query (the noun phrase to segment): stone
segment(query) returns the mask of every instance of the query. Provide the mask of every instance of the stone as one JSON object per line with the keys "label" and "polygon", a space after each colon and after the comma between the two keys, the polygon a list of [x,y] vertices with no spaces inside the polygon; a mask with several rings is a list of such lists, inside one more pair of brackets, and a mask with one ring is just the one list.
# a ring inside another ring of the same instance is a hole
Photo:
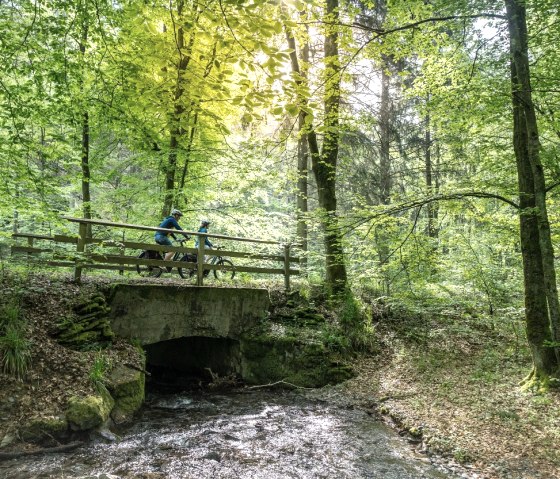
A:
{"label": "stone", "polygon": [[117,365],[108,376],[107,387],[116,404],[111,412],[111,417],[116,424],[119,424],[130,421],[135,413],[140,409],[144,401],[145,393],[145,377],[144,373],[123,365]]}
{"label": "stone", "polygon": [[66,416],[71,429],[77,431],[82,431],[92,429],[101,425],[106,422],[113,407],[115,402],[108,391],[102,386],[98,386],[98,395],[90,395],[84,398],[72,397],[69,401]]}
{"label": "stone", "polygon": [[24,441],[35,442],[39,442],[48,438],[56,437],[59,438],[65,435],[68,430],[68,422],[66,418],[62,416],[47,416],[43,417],[37,417],[30,420],[27,425],[18,432]]}
{"label": "stone", "polygon": [[12,444],[16,440],[16,436],[14,434],[6,433],[0,442],[0,448],[3,448],[8,446]]}

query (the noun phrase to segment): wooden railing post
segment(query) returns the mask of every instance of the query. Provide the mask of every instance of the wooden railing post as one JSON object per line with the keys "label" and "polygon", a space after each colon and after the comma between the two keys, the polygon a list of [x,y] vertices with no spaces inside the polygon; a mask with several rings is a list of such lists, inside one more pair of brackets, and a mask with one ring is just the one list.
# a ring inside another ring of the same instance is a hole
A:
{"label": "wooden railing post", "polygon": [[290,290],[290,245],[285,243],[284,248],[284,276],[285,290],[288,291]]}
{"label": "wooden railing post", "polygon": [[79,225],[79,236],[77,246],[77,252],[78,254],[76,260],[76,264],[74,274],[74,282],[81,283],[81,277],[82,267],[78,265],[82,262],[81,253],[85,251],[87,228],[88,224],[80,222]]}
{"label": "wooden railing post", "polygon": [[197,265],[197,286],[203,286],[204,268],[204,257],[205,243],[206,237],[201,235],[198,238],[198,242]]}
{"label": "wooden railing post", "polygon": [[[31,249],[32,248],[34,244],[34,240],[32,237],[28,237],[27,239],[28,245]],[[26,257],[27,259],[27,263],[29,263],[31,259],[31,253],[27,253]]]}

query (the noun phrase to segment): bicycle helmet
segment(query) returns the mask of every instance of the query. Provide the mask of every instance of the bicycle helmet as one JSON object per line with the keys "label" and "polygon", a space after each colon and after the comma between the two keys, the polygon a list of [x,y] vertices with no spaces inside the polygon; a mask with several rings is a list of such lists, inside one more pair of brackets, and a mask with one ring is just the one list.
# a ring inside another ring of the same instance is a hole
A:
{"label": "bicycle helmet", "polygon": [[176,209],[172,209],[171,211],[171,215],[173,216],[177,215],[179,216],[183,216],[183,214],[180,210]]}
{"label": "bicycle helmet", "polygon": [[203,226],[207,226],[211,224],[211,222],[207,219],[201,219],[201,225]]}

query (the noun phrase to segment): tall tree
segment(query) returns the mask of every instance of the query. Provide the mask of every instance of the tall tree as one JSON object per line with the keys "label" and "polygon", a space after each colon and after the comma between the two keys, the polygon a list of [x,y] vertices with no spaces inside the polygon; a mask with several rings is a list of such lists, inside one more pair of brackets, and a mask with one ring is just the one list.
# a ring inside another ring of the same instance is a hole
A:
{"label": "tall tree", "polygon": [[533,357],[534,370],[529,379],[539,381],[558,371],[560,364],[554,350],[546,343],[553,339],[558,342],[559,307],[553,252],[546,202],[546,187],[543,167],[540,160],[540,143],[534,104],[532,99],[525,3],[518,0],[505,0],[510,41],[510,60],[514,130],[513,129],[514,148],[517,164],[520,200],[520,228],[524,269],[527,334]]}
{"label": "tall tree", "polygon": [[326,279],[328,288],[334,293],[342,292],[346,288],[347,276],[343,250],[342,240],[337,213],[336,180],[340,133],[339,128],[339,119],[341,72],[338,44],[339,0],[327,0],[325,15],[325,29],[324,58],[325,66],[324,79],[325,83],[324,102],[324,132],[322,149],[319,150],[316,132],[311,129],[307,135],[312,166],[317,186],[321,222],[323,231],[326,260]]}

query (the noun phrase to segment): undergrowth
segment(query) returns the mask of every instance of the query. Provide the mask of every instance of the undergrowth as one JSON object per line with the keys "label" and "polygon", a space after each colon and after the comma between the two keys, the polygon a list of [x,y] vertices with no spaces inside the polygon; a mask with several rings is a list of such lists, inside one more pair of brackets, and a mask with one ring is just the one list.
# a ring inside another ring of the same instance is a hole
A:
{"label": "undergrowth", "polygon": [[26,323],[19,302],[17,298],[13,298],[6,303],[0,305],[0,354],[2,369],[3,372],[20,380],[24,379],[28,370],[31,356],[31,342],[27,339],[26,328]]}

